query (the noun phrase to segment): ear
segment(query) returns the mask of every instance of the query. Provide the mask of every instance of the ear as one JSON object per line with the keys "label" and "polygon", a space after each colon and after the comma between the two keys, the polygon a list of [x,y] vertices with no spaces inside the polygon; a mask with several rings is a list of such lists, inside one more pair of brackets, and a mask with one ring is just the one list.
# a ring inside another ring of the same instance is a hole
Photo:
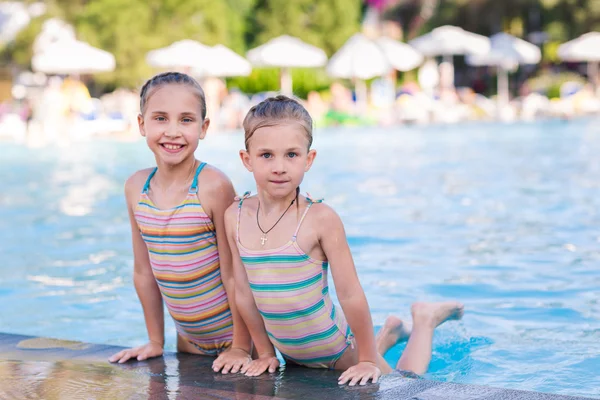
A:
{"label": "ear", "polygon": [[312,166],[312,165],[317,154],[316,150],[314,149],[313,149],[309,151],[307,155],[307,160],[305,168],[305,172],[308,172]]}
{"label": "ear", "polygon": [[249,172],[253,172],[252,165],[249,153],[245,150],[241,150],[239,151],[240,159],[241,159],[244,166]]}
{"label": "ear", "polygon": [[199,137],[200,140],[204,139],[205,137],[210,124],[210,120],[207,116],[202,123],[201,131]]}
{"label": "ear", "polygon": [[146,135],[144,121],[143,116],[140,114],[138,114],[137,119],[138,123],[139,131],[142,137],[145,137]]}

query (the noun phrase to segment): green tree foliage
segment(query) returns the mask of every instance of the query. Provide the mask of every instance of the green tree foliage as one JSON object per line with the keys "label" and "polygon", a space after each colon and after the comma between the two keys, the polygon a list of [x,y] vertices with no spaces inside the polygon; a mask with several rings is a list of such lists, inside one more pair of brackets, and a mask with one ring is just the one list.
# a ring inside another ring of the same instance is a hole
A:
{"label": "green tree foliage", "polygon": [[257,0],[249,19],[249,29],[248,40],[251,45],[255,46],[263,43],[270,39],[285,34],[297,37],[307,42],[323,49],[330,55],[340,48],[346,40],[360,29],[361,7],[361,1],[357,0]]}
{"label": "green tree foliage", "polygon": [[[145,57],[148,51],[168,45],[178,40],[191,39],[210,45],[221,43],[242,54],[248,49],[282,34],[296,36],[323,49],[330,55],[334,52],[354,33],[359,30],[361,11],[361,0],[355,0],[236,0],[48,0],[48,14],[35,21],[22,31],[15,42],[6,50],[4,59],[27,68],[31,60],[33,39],[39,34],[43,20],[52,17],[58,17],[72,24],[75,28],[79,39],[110,52],[116,57],[117,67],[114,72],[96,76],[96,80],[109,85],[136,87],[154,72],[146,63]],[[296,76],[309,87],[321,84],[322,79],[307,73],[294,71]],[[271,79],[265,79],[265,89],[271,88]],[[236,85],[254,87],[238,79]],[[265,77],[273,75],[277,71],[264,71]]]}
{"label": "green tree foliage", "polygon": [[[360,30],[361,13],[365,2],[357,0],[84,0],[47,0],[48,13],[32,22],[2,53],[2,61],[27,68],[32,57],[32,44],[45,19],[56,16],[65,20],[75,27],[78,38],[115,54],[118,68],[113,72],[95,78],[111,87],[118,86],[138,87],[153,71],[146,63],[145,58],[147,51],[168,45],[177,40],[193,39],[209,45],[221,43],[243,55],[247,50],[281,34],[289,34],[324,49],[330,57],[354,33]],[[407,39],[428,31],[438,25],[451,24],[461,26],[468,30],[486,35],[502,31],[525,37],[528,33],[541,30],[547,33],[549,41],[545,47],[545,59],[551,60],[558,44],[589,31],[600,31],[600,0],[389,0],[383,18],[397,21],[402,25]],[[301,93],[324,84],[322,71],[310,72],[294,70],[295,88]],[[277,81],[277,70],[267,70],[253,74],[265,79],[262,86],[250,82],[253,78],[234,80],[230,83],[251,90],[269,90]]]}
{"label": "green tree foliage", "polygon": [[12,61],[24,66],[28,65],[31,58],[33,40],[39,32],[43,20],[53,16],[62,18],[74,25],[78,38],[112,53],[116,57],[117,68],[113,73],[97,76],[98,79],[116,86],[137,86],[152,73],[152,69],[146,64],[145,57],[148,51],[168,45],[175,41],[185,39],[194,39],[208,45],[222,43],[239,51],[243,50],[244,17],[238,12],[234,12],[234,6],[249,9],[253,0],[235,0],[223,1],[201,0],[188,1],[184,0],[54,0],[49,6],[48,14],[21,32],[10,52]]}
{"label": "green tree foliage", "polygon": [[534,31],[543,31],[549,33],[549,39],[563,42],[590,31],[600,31],[600,1],[595,0],[409,0],[396,0],[385,10],[384,17],[401,23],[409,39],[434,27],[447,24],[456,25],[487,36],[504,30],[520,37]]}

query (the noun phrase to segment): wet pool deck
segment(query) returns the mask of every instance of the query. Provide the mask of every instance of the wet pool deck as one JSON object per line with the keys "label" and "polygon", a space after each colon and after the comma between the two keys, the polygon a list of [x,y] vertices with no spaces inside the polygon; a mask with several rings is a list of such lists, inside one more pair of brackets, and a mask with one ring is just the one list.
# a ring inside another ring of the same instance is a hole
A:
{"label": "wet pool deck", "polygon": [[240,400],[259,399],[344,399],[485,400],[508,400],[525,399],[544,400],[579,399],[583,398],[469,385],[437,382],[428,380],[408,378],[396,373],[383,377],[379,383],[360,387],[337,386],[337,372],[293,367],[274,374],[251,378],[240,375],[223,375],[215,373],[210,369],[212,358],[182,354],[168,353],[163,357],[143,362],[134,362],[118,365],[108,363],[107,358],[122,348],[112,346],[80,343],[0,333],[0,399],[127,399],[236,399]]}

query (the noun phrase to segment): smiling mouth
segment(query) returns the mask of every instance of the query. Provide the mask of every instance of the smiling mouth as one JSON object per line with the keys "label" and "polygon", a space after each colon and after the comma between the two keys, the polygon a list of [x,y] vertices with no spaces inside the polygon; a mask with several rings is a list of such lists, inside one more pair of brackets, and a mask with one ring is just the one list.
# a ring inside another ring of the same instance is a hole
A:
{"label": "smiling mouth", "polygon": [[184,147],[184,145],[178,144],[161,143],[160,145],[165,149],[166,149],[167,151],[174,152],[178,151]]}

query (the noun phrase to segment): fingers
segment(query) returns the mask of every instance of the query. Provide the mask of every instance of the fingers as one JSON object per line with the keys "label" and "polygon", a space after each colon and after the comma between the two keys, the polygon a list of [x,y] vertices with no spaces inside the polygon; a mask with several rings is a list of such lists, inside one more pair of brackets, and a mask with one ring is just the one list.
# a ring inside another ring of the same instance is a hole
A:
{"label": "fingers", "polygon": [[338,383],[339,385],[343,385],[347,383],[351,386],[355,386],[357,383],[362,386],[367,384],[371,379],[373,383],[376,383],[378,379],[379,374],[370,372],[371,373],[355,371],[351,367],[339,376]]}
{"label": "fingers", "polygon": [[212,367],[214,372],[219,372],[223,367],[225,363],[224,364],[223,358],[224,357],[220,356],[213,362]]}
{"label": "fingers", "polygon": [[232,367],[232,364],[230,363],[225,363],[221,371],[222,374],[227,374],[231,371]]}
{"label": "fingers", "polygon": [[250,376],[252,377],[261,375],[267,368],[267,366],[262,363],[256,363],[250,367],[246,373],[246,376]]}
{"label": "fingers", "polygon": [[239,371],[243,374],[246,374],[249,369],[249,367],[250,367],[252,363],[250,363],[252,362],[248,363],[242,366],[241,370]]}
{"label": "fingers", "polygon": [[355,376],[350,380],[349,385],[350,386],[354,386],[359,382],[360,378],[360,376]]}
{"label": "fingers", "polygon": [[248,360],[244,360],[246,361],[239,361],[233,364],[233,365],[231,369],[231,373],[236,373],[240,372],[240,371],[244,365],[248,363]]}
{"label": "fingers", "polygon": [[279,365],[279,360],[275,359],[270,362],[269,367],[268,369],[269,373],[274,373],[278,367]]}
{"label": "fingers", "polygon": [[349,369],[350,370],[346,370],[338,379],[338,384],[343,385],[350,379],[352,375],[352,371]]}
{"label": "fingers", "polygon": [[238,356],[234,357],[227,353],[222,353],[213,363],[212,367],[214,372],[219,372],[220,370],[223,374],[243,372],[243,368],[250,362],[250,357],[240,357]]}
{"label": "fingers", "polygon": [[258,376],[265,372],[269,366],[269,364],[262,361],[258,362],[254,362],[250,364],[245,374],[247,376]]}
{"label": "fingers", "polygon": [[146,346],[139,347],[123,350],[117,353],[109,358],[109,362],[114,363],[114,362],[123,363],[135,358],[139,361],[143,361],[150,358],[162,355],[162,349],[159,351],[154,350],[154,351]]}
{"label": "fingers", "polygon": [[125,353],[126,351],[127,350],[123,350],[113,355],[109,358],[109,362],[113,363],[121,359]]}
{"label": "fingers", "polygon": [[366,385],[371,378],[373,378],[374,377],[370,374],[367,375],[362,377],[362,378],[359,383],[360,386]]}
{"label": "fingers", "polygon": [[378,379],[380,375],[381,374],[375,374],[372,378],[372,383],[377,383]]}
{"label": "fingers", "polygon": [[137,352],[135,352],[135,349],[131,349],[129,350],[125,350],[122,355],[118,361],[119,364],[121,364],[126,362],[132,358],[135,357],[137,357]]}

